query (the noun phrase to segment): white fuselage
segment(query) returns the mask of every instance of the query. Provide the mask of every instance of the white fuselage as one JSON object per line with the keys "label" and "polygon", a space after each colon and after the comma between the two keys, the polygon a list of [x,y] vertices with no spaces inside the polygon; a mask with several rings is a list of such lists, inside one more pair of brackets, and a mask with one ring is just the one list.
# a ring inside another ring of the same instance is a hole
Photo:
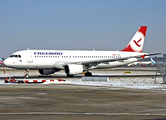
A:
{"label": "white fuselage", "polygon": [[[51,69],[55,68],[56,69],[62,70],[64,69],[64,65],[67,64],[75,62],[79,62],[80,64],[83,60],[84,62],[86,61],[101,60],[112,59],[135,56],[138,55],[144,55],[145,53],[130,52],[116,51],[79,51],[59,50],[22,50],[24,51],[19,51],[14,53],[8,58],[4,61],[4,64],[9,67],[21,69]],[[120,66],[128,64],[142,59],[144,58],[138,58],[140,59],[134,58],[130,58],[132,59],[124,60],[120,60],[112,62],[104,62],[94,66],[91,68],[89,69],[104,68],[108,68]]]}
{"label": "white fuselage", "polygon": [[[130,41],[128,45],[121,51],[91,51],[61,50],[27,50],[19,51],[14,53],[8,58],[4,61],[4,64],[9,67],[20,69],[25,69],[26,71],[29,69],[34,69],[39,70],[39,73],[47,75],[48,74],[52,74],[60,70],[64,70],[68,77],[79,74],[85,71],[87,71],[84,76],[92,76],[92,74],[88,71],[91,69],[96,69],[109,68],[121,66],[136,62],[145,58],[149,57],[149,54],[143,53],[142,53],[145,37],[147,26],[141,26]],[[152,54],[150,55],[154,55],[156,54]]]}

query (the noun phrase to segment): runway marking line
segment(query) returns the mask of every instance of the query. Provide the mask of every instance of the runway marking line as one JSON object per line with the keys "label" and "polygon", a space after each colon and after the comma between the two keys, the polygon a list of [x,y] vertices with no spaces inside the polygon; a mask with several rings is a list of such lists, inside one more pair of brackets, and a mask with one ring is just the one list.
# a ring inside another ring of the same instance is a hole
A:
{"label": "runway marking line", "polygon": [[31,112],[29,113],[0,113],[0,115],[36,115],[34,114],[39,115],[44,115],[42,114],[49,115],[126,115],[137,116],[141,116],[139,115],[144,116],[149,116],[153,115],[158,116],[166,116],[166,114],[159,114],[145,113],[61,113],[47,112]]}

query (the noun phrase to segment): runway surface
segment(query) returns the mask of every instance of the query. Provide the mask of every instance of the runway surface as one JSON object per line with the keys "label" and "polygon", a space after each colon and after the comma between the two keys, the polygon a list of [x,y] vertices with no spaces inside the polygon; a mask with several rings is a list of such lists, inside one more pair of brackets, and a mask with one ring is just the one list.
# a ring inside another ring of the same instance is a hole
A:
{"label": "runway surface", "polygon": [[[144,68],[129,68],[131,69],[125,68],[120,68],[105,70],[96,70],[90,71],[93,73],[93,77],[107,77],[109,78],[108,82],[90,82],[82,81],[82,76],[85,76],[82,74],[80,74],[76,76],[67,78],[65,72],[63,71],[57,72],[54,74],[47,76],[40,75],[38,71],[34,70],[32,70],[29,72],[30,78],[29,76],[30,79],[41,80],[41,79],[48,80],[52,79],[56,80],[59,79],[63,79],[71,83],[71,84],[82,85],[95,85],[104,86],[123,87],[127,88],[144,89],[166,89],[166,86],[162,84],[163,82],[163,81],[160,74],[158,72],[156,77],[156,72],[157,68],[150,67],[146,68],[142,67]],[[11,79],[24,79],[24,74],[25,74],[23,70],[19,70],[11,69],[11,73],[9,69],[6,70],[6,75],[4,75],[3,71],[0,75],[0,80],[3,81],[5,76],[8,76],[8,79],[11,75]],[[126,74],[125,71],[128,71]],[[1,81],[0,84],[3,84]]]}
{"label": "runway surface", "polygon": [[[138,77],[109,77],[109,82],[102,82],[82,81],[80,75],[73,78],[64,78],[65,75],[62,71],[53,76],[55,79],[63,77],[66,81],[70,81],[70,84],[52,84],[48,83],[40,84],[5,84],[3,79],[0,80],[0,119],[24,120],[34,120],[39,119],[41,120],[50,119],[67,120],[65,119],[78,120],[102,120],[100,119],[108,120],[113,119],[117,120],[122,119],[144,119],[162,119],[166,118],[166,106],[165,102],[166,96],[166,86],[163,82],[161,77],[157,77],[156,82],[154,76],[156,74],[155,70],[150,70],[146,71],[132,71],[129,75],[150,75],[147,77],[142,76]],[[121,75],[125,76],[124,70],[120,71],[113,70],[115,71],[93,71],[94,75],[117,75],[117,76]],[[15,70],[11,72],[11,77],[22,77],[23,71]],[[30,71],[30,75],[33,76],[38,75],[37,71]],[[4,73],[0,73],[0,77],[4,77]],[[7,75],[8,75],[9,71],[6,71]],[[51,79],[49,77],[45,79]]]}
{"label": "runway surface", "polygon": [[0,119],[24,120],[22,119],[28,120],[32,119],[34,120],[38,119],[42,120],[49,119],[55,119],[62,120],[66,119],[77,120],[99,120],[103,119],[108,120],[113,119],[117,120],[122,119],[157,119],[166,118],[166,106],[165,102],[166,96],[166,91],[162,90],[149,90],[121,88],[106,86],[95,86],[73,85],[39,84],[7,84],[3,85],[0,85]]}
{"label": "runway surface", "polygon": [[[130,68],[125,67],[123,68],[117,68],[105,70],[106,69],[98,70],[93,70],[91,71],[93,75],[93,77],[150,77],[161,76],[160,74],[156,74],[156,72],[157,68],[155,67],[142,67],[134,68],[136,67]],[[29,78],[67,78],[67,77],[64,71],[56,72],[55,74],[47,75],[40,75],[38,71],[36,70],[30,70],[30,72],[28,74],[30,75]],[[11,69],[11,73],[10,74],[10,69],[5,67],[7,76],[11,76],[14,79],[19,79],[24,78],[25,71],[23,70],[21,70]],[[0,79],[3,79],[5,75],[4,75],[2,66],[0,69],[1,73],[0,75]],[[82,78],[83,74],[77,74],[79,75],[75,75],[74,78]],[[123,73],[126,72],[124,71],[128,72],[128,71],[132,73],[130,74]]]}

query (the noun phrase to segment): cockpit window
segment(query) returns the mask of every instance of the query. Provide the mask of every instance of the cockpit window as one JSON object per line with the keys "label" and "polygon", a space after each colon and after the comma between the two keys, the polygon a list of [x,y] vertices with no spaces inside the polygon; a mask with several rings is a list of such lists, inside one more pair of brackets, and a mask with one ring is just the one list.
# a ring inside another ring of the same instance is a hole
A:
{"label": "cockpit window", "polygon": [[9,57],[14,57],[14,55],[12,55]]}
{"label": "cockpit window", "polygon": [[12,55],[9,57],[21,58],[21,55]]}

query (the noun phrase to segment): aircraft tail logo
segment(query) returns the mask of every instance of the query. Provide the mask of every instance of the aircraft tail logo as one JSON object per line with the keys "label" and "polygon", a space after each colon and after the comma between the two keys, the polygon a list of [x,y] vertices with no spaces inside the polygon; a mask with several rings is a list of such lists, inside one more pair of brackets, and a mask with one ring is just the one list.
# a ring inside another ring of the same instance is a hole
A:
{"label": "aircraft tail logo", "polygon": [[3,59],[1,57],[0,59],[0,64],[4,63],[3,62]]}
{"label": "aircraft tail logo", "polygon": [[144,41],[146,33],[147,26],[141,26],[135,34],[129,43],[126,47],[126,48],[121,51],[134,52],[142,52],[144,43]]}
{"label": "aircraft tail logo", "polygon": [[134,39],[134,43],[139,47],[140,47],[142,46],[138,44],[142,39],[141,37],[140,40],[136,41]]}

